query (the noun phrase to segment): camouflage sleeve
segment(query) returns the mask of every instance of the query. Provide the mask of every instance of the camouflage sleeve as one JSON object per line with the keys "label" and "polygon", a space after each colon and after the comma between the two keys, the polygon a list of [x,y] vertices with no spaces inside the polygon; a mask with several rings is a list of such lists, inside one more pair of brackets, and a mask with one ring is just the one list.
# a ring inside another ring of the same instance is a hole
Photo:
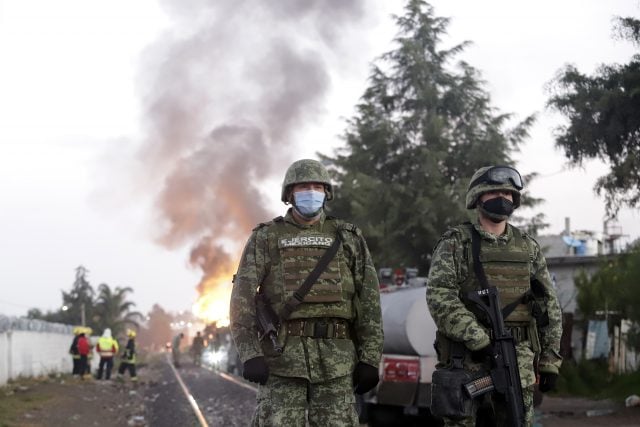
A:
{"label": "camouflage sleeve", "polygon": [[354,330],[356,337],[356,349],[359,361],[366,363],[375,367],[379,366],[382,353],[383,341],[383,335],[378,276],[364,238],[358,229],[357,234],[353,234],[354,258],[352,269],[356,293],[354,302],[356,313],[354,321]]}
{"label": "camouflage sleeve", "polygon": [[265,274],[264,249],[264,235],[262,229],[256,229],[253,233],[245,246],[235,278],[232,290],[230,306],[230,329],[239,355],[242,362],[263,355],[257,336],[254,297],[258,287]]}
{"label": "camouflage sleeve", "polygon": [[463,259],[463,243],[452,233],[448,235],[446,233],[435,248],[428,277],[426,296],[429,310],[439,331],[451,339],[462,342],[472,351],[480,349],[490,344],[490,338],[486,330],[480,324],[473,313],[466,308],[459,296],[460,289],[459,284],[461,274],[459,260]]}
{"label": "camouflage sleeve", "polygon": [[545,288],[547,299],[546,307],[549,319],[549,325],[541,330],[541,343],[542,351],[540,357],[539,367],[541,372],[558,373],[562,360],[560,353],[560,344],[562,333],[562,317],[555,289],[553,287],[544,256],[539,246],[535,240],[531,239],[533,246],[533,253],[534,257],[532,265],[532,270],[531,274],[533,278],[538,280]]}

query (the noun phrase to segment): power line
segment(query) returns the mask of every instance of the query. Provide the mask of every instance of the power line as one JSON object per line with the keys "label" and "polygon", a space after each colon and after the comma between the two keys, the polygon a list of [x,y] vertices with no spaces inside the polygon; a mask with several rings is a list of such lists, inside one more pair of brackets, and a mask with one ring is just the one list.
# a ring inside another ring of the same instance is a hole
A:
{"label": "power line", "polygon": [[0,303],[3,304],[9,305],[17,307],[30,309],[31,307],[20,304],[15,303],[0,299]]}

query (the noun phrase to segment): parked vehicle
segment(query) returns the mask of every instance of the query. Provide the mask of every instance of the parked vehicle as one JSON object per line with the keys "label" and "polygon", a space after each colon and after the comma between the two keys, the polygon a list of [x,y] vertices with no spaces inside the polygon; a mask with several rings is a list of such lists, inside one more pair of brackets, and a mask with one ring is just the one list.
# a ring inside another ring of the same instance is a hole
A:
{"label": "parked vehicle", "polygon": [[[385,338],[380,370],[380,382],[376,389],[362,396],[360,403],[360,416],[362,422],[367,422],[370,426],[391,425],[398,425],[398,420],[407,417],[406,423],[410,422],[410,417],[415,417],[417,422],[423,422],[425,418],[431,418],[429,412],[431,379],[437,360],[433,344],[435,340],[436,326],[429,313],[426,302],[426,289],[424,279],[412,281],[415,286],[406,285],[386,288],[381,294],[383,325]],[[433,418],[434,423],[439,422]]]}

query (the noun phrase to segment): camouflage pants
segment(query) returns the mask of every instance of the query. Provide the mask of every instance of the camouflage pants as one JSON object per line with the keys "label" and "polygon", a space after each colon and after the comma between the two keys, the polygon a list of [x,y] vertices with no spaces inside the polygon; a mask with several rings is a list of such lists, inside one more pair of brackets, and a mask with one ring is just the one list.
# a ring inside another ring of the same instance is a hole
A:
{"label": "camouflage pants", "polygon": [[[503,427],[511,426],[506,418],[506,410],[504,403],[494,398],[493,399],[489,393],[486,403],[492,406],[495,412],[496,420],[496,426]],[[522,390],[525,409],[525,426],[532,426],[533,420],[533,397],[534,387],[530,386]],[[449,418],[444,418],[445,426],[450,427],[475,427],[475,416],[473,417],[459,418],[455,419]]]}
{"label": "camouflage pants", "polygon": [[308,413],[308,425],[312,427],[341,426],[359,426],[357,416],[351,376],[346,376],[320,383],[312,384],[305,379],[297,378],[290,378],[271,375],[268,380],[266,385],[259,387],[257,399],[257,407],[252,420],[252,426],[261,427],[281,426],[294,427],[305,427]]}

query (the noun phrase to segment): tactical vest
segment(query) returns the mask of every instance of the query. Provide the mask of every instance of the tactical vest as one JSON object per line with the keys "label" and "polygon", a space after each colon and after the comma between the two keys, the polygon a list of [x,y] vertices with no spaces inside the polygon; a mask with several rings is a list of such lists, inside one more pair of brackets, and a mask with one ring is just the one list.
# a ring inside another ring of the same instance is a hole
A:
{"label": "tactical vest", "polygon": [[[515,227],[511,227],[513,238],[505,245],[501,245],[481,239],[480,258],[489,284],[498,288],[502,308],[520,299],[530,288],[530,264],[531,260],[528,246],[519,230]],[[455,227],[462,233],[465,247],[468,274],[461,286],[464,295],[470,291],[480,289],[481,285],[475,275],[473,267],[473,258],[471,248],[471,224]],[[505,319],[506,324],[512,326],[529,324],[532,317],[529,305],[521,302]],[[464,303],[480,320],[485,316],[477,309],[473,303]]]}
{"label": "tactical vest", "polygon": [[[314,228],[302,229],[281,219],[268,225],[268,235],[270,240],[273,236],[277,241],[269,243],[271,263],[268,273],[262,285],[276,312],[280,313],[284,304],[302,284],[317,264],[321,256],[331,245],[336,237],[338,229],[336,220],[325,219],[322,232]],[[352,304],[352,299],[355,291],[353,277],[347,263],[343,246],[341,244],[336,255],[313,285],[300,306],[291,314],[290,319],[329,317],[352,319],[354,315]]]}

